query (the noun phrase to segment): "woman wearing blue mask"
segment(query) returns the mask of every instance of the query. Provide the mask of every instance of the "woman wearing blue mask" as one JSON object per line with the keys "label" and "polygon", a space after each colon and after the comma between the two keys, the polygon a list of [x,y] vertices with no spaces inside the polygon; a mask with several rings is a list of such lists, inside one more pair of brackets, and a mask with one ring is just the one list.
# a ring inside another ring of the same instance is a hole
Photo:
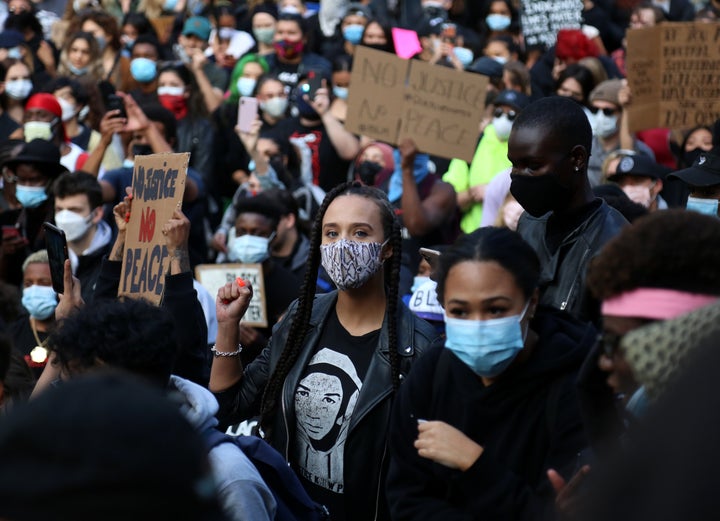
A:
{"label": "woman wearing blue mask", "polygon": [[439,258],[437,295],[445,310],[446,338],[443,345],[434,346],[418,363],[400,391],[393,414],[390,441],[391,459],[387,490],[393,520],[456,519],[540,519],[553,512],[554,494],[545,472],[550,468],[572,472],[577,452],[586,445],[574,388],[576,373],[596,339],[596,330],[559,312],[538,309],[540,273],[540,263],[533,249],[516,233],[502,228],[483,228],[462,237]]}
{"label": "woman wearing blue mask", "polygon": [[332,100],[330,108],[330,112],[335,118],[344,123],[346,119],[347,113],[349,90],[351,79],[351,75],[353,60],[351,56],[347,55],[342,55],[333,60],[331,77],[332,87]]}
{"label": "woman wearing blue mask", "polygon": [[[352,183],[341,185],[327,194],[313,225],[307,271],[299,300],[291,305],[284,318],[275,328],[268,346],[247,368],[238,362],[238,322],[247,308],[252,291],[233,282],[220,289],[216,305],[219,325],[209,387],[219,399],[221,421],[246,419],[261,412],[260,428],[269,442],[286,457],[313,499],[327,506],[333,520],[390,519],[383,489],[388,457],[387,439],[388,425],[393,397],[415,360],[436,335],[430,326],[412,315],[406,307],[397,304],[401,247],[400,228],[392,208],[380,190]],[[339,290],[316,296],[316,275],[321,264]]]}
{"label": "woman wearing blue mask", "polygon": [[121,31],[117,19],[107,12],[99,10],[86,10],[72,20],[68,29],[69,34],[80,32],[92,34],[99,49],[101,65],[100,78],[110,82],[117,87],[123,87],[122,83],[125,79],[123,75],[128,69],[128,59],[122,55]]}

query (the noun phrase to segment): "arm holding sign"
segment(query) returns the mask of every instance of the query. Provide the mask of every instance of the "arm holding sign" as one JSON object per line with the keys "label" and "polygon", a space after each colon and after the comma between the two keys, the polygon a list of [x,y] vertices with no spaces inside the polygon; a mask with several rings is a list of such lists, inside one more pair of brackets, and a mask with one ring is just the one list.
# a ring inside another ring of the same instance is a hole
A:
{"label": "arm holding sign", "polygon": [[403,190],[401,200],[401,205],[403,213],[403,222],[409,233],[413,236],[419,237],[427,234],[441,226],[455,210],[456,202],[456,194],[451,185],[439,180],[434,184],[428,196],[421,201],[414,175],[414,160],[418,152],[415,143],[412,139],[406,138],[400,143],[399,148],[402,159],[402,180]]}
{"label": "arm holding sign", "polygon": [[304,94],[306,100],[315,110],[320,116],[329,138],[339,157],[347,161],[353,160],[360,151],[360,143],[357,137],[346,130],[344,126],[330,111],[330,102],[329,95],[325,80],[323,80],[323,87],[317,90],[315,97],[311,100]]}
{"label": "arm holding sign", "polygon": [[629,110],[632,99],[632,94],[629,85],[627,84],[627,80],[623,80],[623,85],[618,94],[618,101],[622,109],[619,132],[620,146],[621,149],[630,150],[635,150],[635,139],[629,128]]}

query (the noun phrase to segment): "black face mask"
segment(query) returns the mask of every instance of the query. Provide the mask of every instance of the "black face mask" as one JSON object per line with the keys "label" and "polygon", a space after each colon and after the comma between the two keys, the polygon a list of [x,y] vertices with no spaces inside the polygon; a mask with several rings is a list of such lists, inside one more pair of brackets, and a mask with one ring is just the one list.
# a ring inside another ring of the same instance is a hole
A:
{"label": "black face mask", "polygon": [[149,155],[154,153],[151,146],[147,144],[134,144],[132,147],[132,153],[134,157],[142,155]]}
{"label": "black face mask", "polygon": [[438,23],[442,22],[447,21],[448,17],[448,11],[440,7],[434,6],[427,6],[422,8],[426,18],[431,21]]}
{"label": "black face mask", "polygon": [[536,218],[567,204],[571,195],[570,189],[561,183],[557,174],[553,173],[543,175],[533,176],[527,175],[511,174],[511,185],[510,190],[512,194],[525,211]]}
{"label": "black face mask", "polygon": [[376,176],[382,171],[382,166],[376,163],[368,161],[364,161],[357,167],[357,173],[360,180],[365,184],[369,186],[374,186]]}
{"label": "black face mask", "polygon": [[271,156],[268,161],[270,165],[275,171],[278,176],[282,176],[285,172],[285,168],[282,154],[276,154]]}
{"label": "black face mask", "polygon": [[686,167],[692,166],[701,154],[705,153],[705,151],[699,147],[683,153],[683,161]]}

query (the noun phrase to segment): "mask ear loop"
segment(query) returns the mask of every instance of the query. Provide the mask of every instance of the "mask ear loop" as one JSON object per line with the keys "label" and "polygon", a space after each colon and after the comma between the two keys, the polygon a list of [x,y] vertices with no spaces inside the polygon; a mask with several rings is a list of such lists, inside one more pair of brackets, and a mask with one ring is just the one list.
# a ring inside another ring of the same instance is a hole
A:
{"label": "mask ear loop", "polygon": [[[526,304],[523,310],[518,319],[518,323],[521,323],[524,319],[530,304],[531,300],[532,299],[529,299]],[[523,336],[523,344],[525,343],[529,330],[529,322],[528,320],[527,326],[523,331],[522,338]],[[523,329],[522,327],[521,325],[521,329]]]}

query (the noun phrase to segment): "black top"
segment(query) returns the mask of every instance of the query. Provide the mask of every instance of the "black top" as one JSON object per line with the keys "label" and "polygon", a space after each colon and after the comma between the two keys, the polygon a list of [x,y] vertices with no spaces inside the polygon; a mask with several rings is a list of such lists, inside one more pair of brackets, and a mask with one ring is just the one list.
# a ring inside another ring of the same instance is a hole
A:
{"label": "black top", "polygon": [[11,134],[21,126],[16,122],[4,111],[0,116],[0,143],[8,140]]}

